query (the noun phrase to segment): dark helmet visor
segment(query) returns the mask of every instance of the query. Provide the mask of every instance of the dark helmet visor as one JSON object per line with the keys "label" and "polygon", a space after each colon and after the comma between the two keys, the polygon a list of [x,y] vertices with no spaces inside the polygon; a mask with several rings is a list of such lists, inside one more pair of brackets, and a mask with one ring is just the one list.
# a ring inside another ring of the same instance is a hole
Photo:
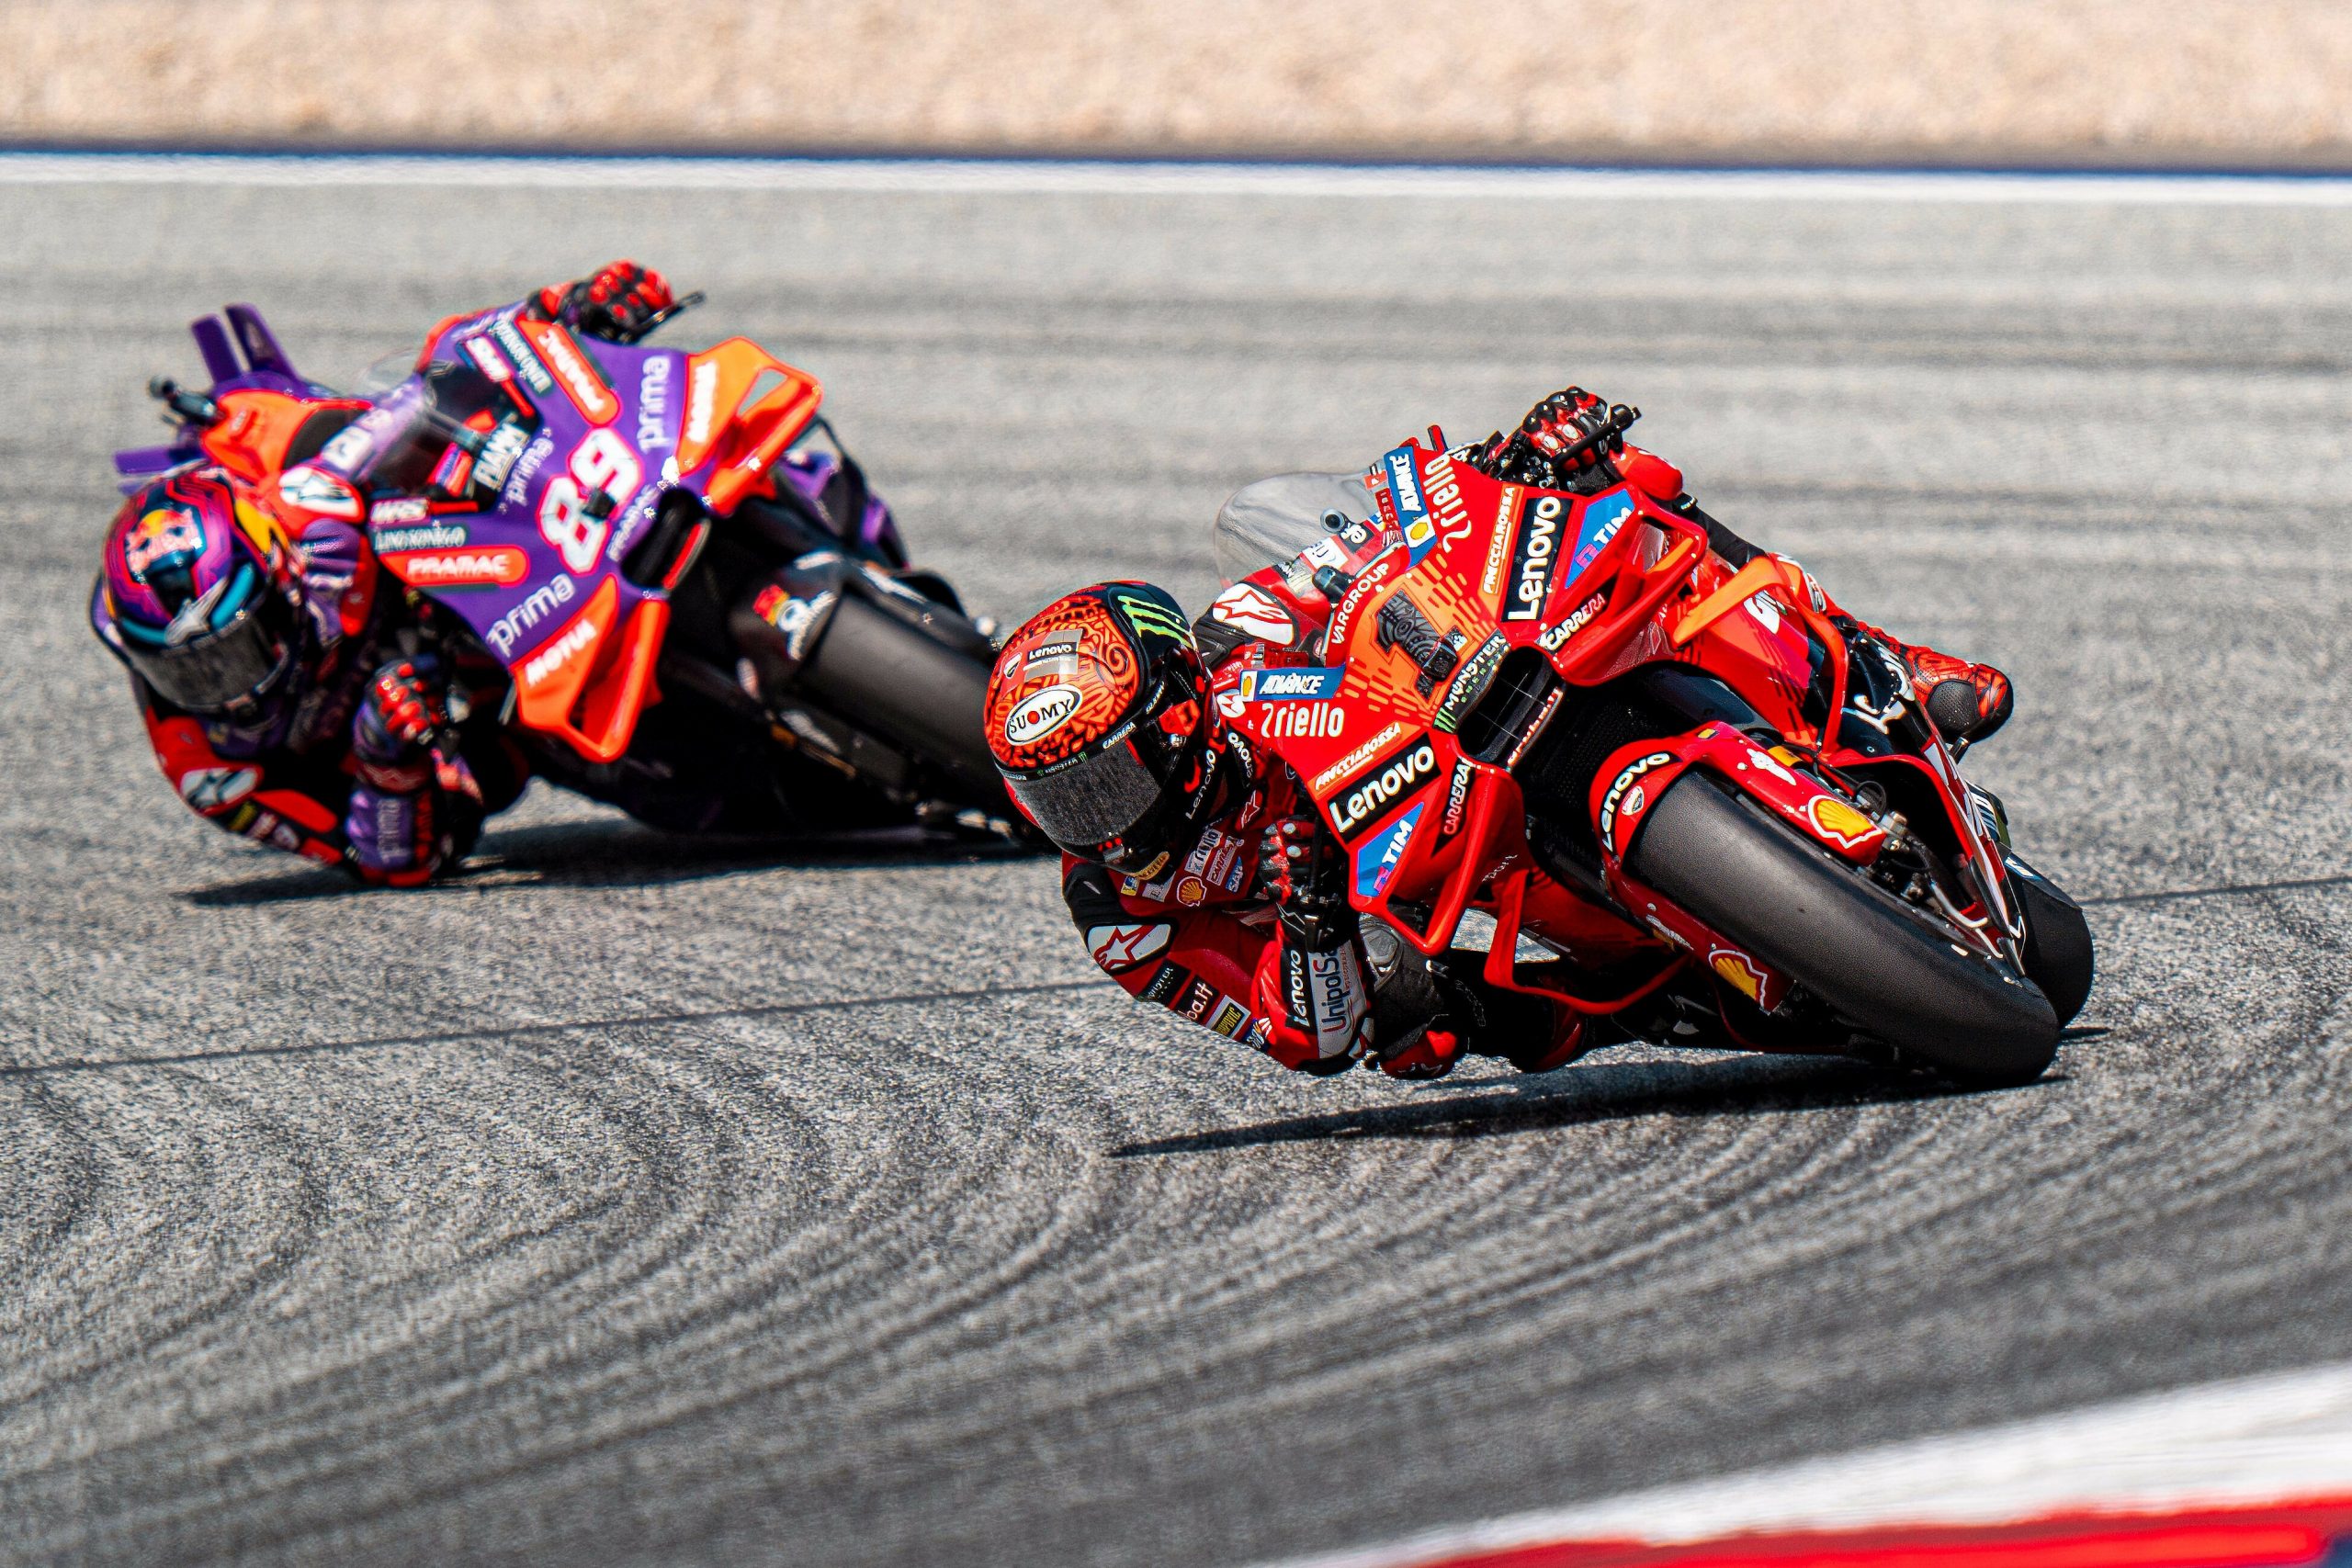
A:
{"label": "dark helmet visor", "polygon": [[207,628],[178,642],[125,621],[120,626],[124,653],[133,668],[167,703],[191,712],[212,713],[267,694],[290,670],[296,651],[293,608],[284,596],[256,581],[248,586],[242,599],[232,589]]}
{"label": "dark helmet visor", "polygon": [[1162,797],[1163,782],[1139,752],[1132,735],[1077,761],[1035,777],[1007,777],[1008,789],[1050,840],[1072,852],[1086,856],[1129,833]]}

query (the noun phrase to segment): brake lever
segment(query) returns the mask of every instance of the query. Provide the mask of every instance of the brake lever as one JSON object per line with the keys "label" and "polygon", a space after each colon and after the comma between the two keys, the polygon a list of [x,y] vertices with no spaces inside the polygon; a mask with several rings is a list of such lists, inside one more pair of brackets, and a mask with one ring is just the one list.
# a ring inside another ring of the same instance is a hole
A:
{"label": "brake lever", "polygon": [[706,302],[707,295],[702,291],[696,290],[676,299],[672,305],[651,314],[634,341],[641,342],[672,319]]}

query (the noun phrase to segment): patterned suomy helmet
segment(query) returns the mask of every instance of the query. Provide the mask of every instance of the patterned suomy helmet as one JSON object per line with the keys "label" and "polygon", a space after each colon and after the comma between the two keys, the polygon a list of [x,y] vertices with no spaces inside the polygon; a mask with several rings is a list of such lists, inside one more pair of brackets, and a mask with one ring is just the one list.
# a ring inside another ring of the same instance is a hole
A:
{"label": "patterned suomy helmet", "polygon": [[992,673],[984,721],[992,756],[1017,806],[1047,837],[1069,852],[1136,874],[1149,874],[1213,807],[1213,754],[1205,744],[1206,671],[1182,609],[1163,590],[1124,581],[1081,590],[1046,607],[1006,641]]}
{"label": "patterned suomy helmet", "polygon": [[108,528],[97,592],[116,636],[109,643],[165,702],[192,713],[248,716],[288,676],[300,649],[300,607],[265,523],[217,468],[201,468],[166,475],[132,492]]}

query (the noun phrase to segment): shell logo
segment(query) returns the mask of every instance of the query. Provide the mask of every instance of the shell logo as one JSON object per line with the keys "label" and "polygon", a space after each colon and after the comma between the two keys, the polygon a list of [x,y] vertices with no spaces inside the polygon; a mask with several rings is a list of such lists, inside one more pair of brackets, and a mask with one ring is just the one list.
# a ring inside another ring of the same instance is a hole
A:
{"label": "shell logo", "polygon": [[1817,795],[1807,804],[1807,814],[1816,830],[1845,848],[1854,848],[1883,833],[1881,829],[1863,814],[1842,801],[1825,795]]}
{"label": "shell logo", "polygon": [[1716,975],[1753,1001],[1760,1000],[1760,992],[1765,977],[1761,970],[1744,953],[1729,949],[1718,949],[1710,954],[1710,965]]}

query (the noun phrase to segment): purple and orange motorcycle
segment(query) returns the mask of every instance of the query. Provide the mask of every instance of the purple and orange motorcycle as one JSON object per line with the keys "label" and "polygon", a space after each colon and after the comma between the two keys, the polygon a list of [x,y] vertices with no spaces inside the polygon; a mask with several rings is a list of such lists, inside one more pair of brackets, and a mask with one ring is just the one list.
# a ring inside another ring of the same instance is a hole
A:
{"label": "purple and orange motorcycle", "polygon": [[696,353],[594,341],[507,308],[451,318],[434,329],[418,356],[366,397],[337,392],[301,377],[254,308],[238,304],[191,324],[212,384],[200,393],[159,378],[150,388],[177,423],[170,445],[117,454],[117,468],[135,479],[198,461],[218,466],[261,511],[363,522],[381,569],[401,582],[417,635],[474,676],[458,699],[473,714],[493,711],[539,775],[662,828],[767,831],[907,825],[1020,837],[1000,779],[978,737],[992,639],[938,574],[910,567],[895,519],[819,412],[823,392],[815,379],[740,336]]}

